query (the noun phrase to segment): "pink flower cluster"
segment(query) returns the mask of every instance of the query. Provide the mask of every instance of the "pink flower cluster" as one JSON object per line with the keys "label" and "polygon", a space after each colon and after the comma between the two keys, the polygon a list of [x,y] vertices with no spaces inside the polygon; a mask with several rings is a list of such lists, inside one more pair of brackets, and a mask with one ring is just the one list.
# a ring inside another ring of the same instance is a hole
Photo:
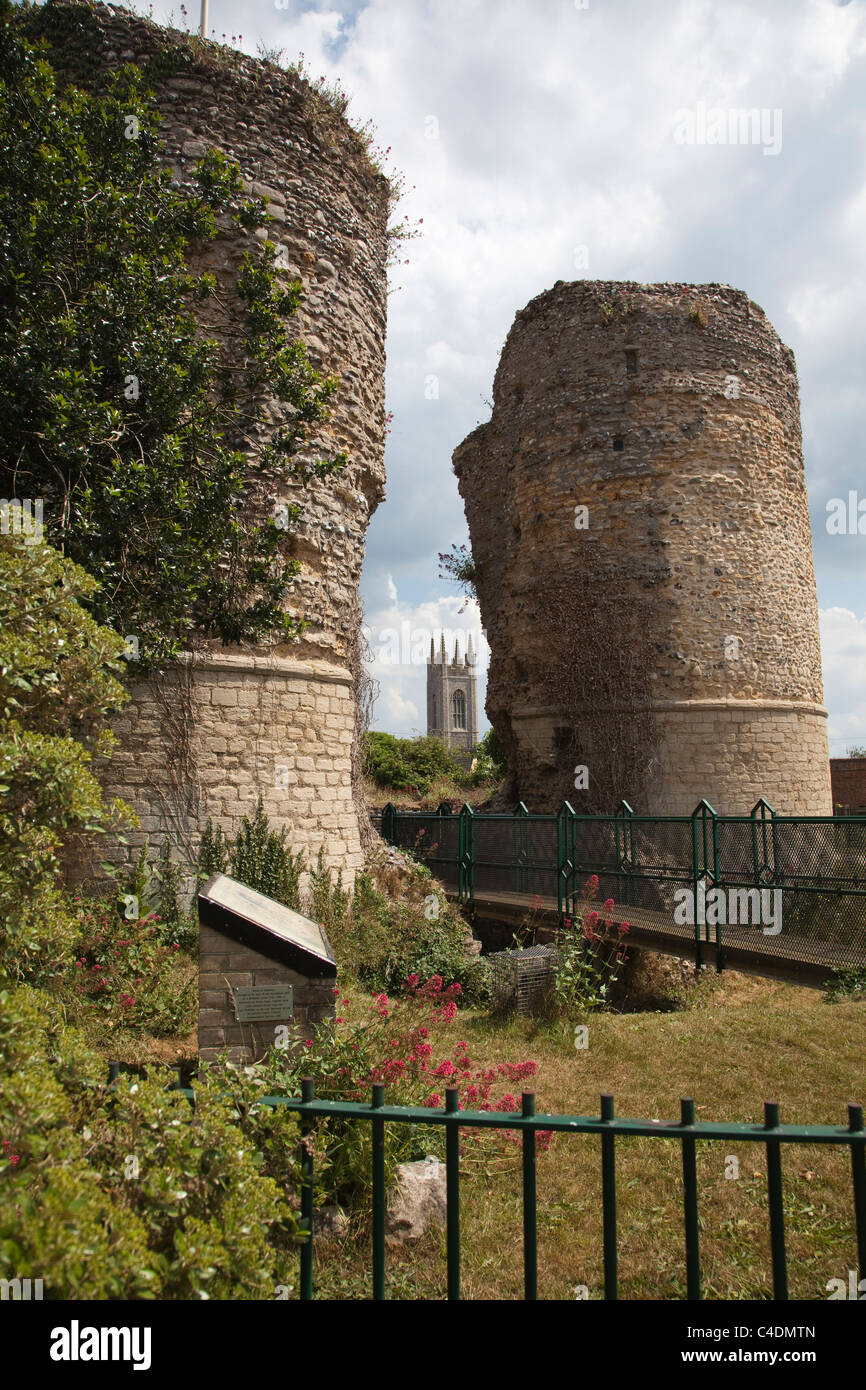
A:
{"label": "pink flower cluster", "polygon": [[[510,1092],[497,1096],[494,1089],[503,1083],[525,1082],[537,1073],[537,1063],[530,1060],[519,1063],[500,1063],[480,1070],[473,1062],[466,1039],[458,1042],[443,1057],[437,1034],[456,1018],[461,987],[457,982],[446,987],[438,974],[423,983],[415,973],[406,980],[402,999],[392,1002],[384,992],[375,996],[359,1024],[350,1019],[350,1001],[334,989],[335,1002],[340,1011],[334,1024],[349,1026],[346,1035],[336,1025],[332,1041],[325,1041],[337,1054],[327,1073],[340,1096],[349,1099],[367,1100],[371,1082],[394,1086],[400,1101],[438,1109],[443,1103],[442,1084],[458,1089],[458,1108],[510,1113],[521,1111],[521,1099]],[[484,1142],[480,1130],[468,1129],[462,1133],[464,1145]],[[491,1132],[500,1139],[520,1141],[517,1132],[499,1130]],[[551,1132],[538,1132],[538,1146],[543,1150],[550,1146]],[[314,1065],[318,1043],[306,1044]]]}
{"label": "pink flower cluster", "polygon": [[20,1155],[11,1152],[12,1145],[10,1140],[2,1140],[2,1146],[5,1151],[4,1156],[14,1168],[20,1161]]}

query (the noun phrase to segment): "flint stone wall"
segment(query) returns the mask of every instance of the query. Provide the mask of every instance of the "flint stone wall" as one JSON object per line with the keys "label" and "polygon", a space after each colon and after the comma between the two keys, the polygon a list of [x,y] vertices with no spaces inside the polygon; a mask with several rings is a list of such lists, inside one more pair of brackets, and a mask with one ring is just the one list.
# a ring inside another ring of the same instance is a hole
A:
{"label": "flint stone wall", "polygon": [[[292,324],[316,367],[341,379],[326,426],[304,446],[309,460],[345,449],[350,464],[338,478],[300,488],[273,477],[252,502],[269,511],[282,502],[302,507],[293,547],[303,569],[291,590],[288,611],[311,622],[300,642],[275,648],[216,650],[210,665],[196,664],[187,697],[179,694],[187,673],[169,672],[161,693],[148,681],[134,687],[132,704],[114,721],[121,745],[101,772],[108,794],[125,798],[141,816],[142,826],[113,857],[133,859],[146,836],[155,850],[167,836],[190,859],[209,813],[230,833],[262,792],[269,815],[289,827],[292,846],[326,850],[326,860],[351,874],[363,862],[351,774],[353,742],[359,738],[353,685],[360,620],[358,590],[367,524],[384,495],[384,380],[388,183],[372,166],[355,131],[297,75],[219,45],[202,43],[113,6],[51,3],[23,17],[29,33],[48,38],[52,65],[75,84],[102,90],[109,72],[128,62],[142,69],[156,94],[167,161],[180,185],[189,185],[196,161],[212,146],[239,164],[249,193],[266,197],[272,222],[249,234],[224,226],[193,267],[214,273],[231,311],[205,300],[201,312],[209,334],[230,339],[239,327],[233,293],[242,256],[268,239],[284,249],[286,280],[301,278],[302,305]],[[97,878],[95,860],[80,849],[73,876]],[[273,424],[279,421],[279,404],[272,402]],[[268,438],[265,429],[249,455]],[[184,727],[184,707],[194,716]]]}
{"label": "flint stone wall", "polygon": [[[495,376],[493,418],[470,434],[453,455],[478,570],[478,594],[491,657],[486,710],[509,757],[512,796],[536,811],[556,808],[566,796],[580,812],[587,794],[574,787],[574,758],[562,738],[595,720],[606,699],[615,711],[618,691],[605,687],[605,670],[618,643],[640,649],[640,682],[653,733],[652,748],[628,750],[633,767],[646,755],[648,774],[633,809],[658,814],[688,814],[703,796],[721,813],[747,812],[762,795],[781,813],[829,814],[831,798],[815,589],[794,360],[757,304],[731,287],[618,284],[583,281],[557,284],[517,314]],[[569,713],[556,698],[556,676],[567,676],[563,629],[583,601],[573,649],[583,661],[581,687]],[[597,731],[587,756],[590,782],[602,780],[614,753]],[[552,592],[559,593],[561,626],[550,618]],[[578,505],[588,507],[588,526],[578,530]]]}

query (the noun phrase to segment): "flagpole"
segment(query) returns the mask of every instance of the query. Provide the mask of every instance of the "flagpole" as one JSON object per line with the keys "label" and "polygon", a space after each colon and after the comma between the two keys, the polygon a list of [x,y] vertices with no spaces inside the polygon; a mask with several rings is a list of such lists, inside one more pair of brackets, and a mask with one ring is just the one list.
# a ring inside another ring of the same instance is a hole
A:
{"label": "flagpole", "polygon": [[208,11],[208,0],[201,0],[200,36],[207,39]]}

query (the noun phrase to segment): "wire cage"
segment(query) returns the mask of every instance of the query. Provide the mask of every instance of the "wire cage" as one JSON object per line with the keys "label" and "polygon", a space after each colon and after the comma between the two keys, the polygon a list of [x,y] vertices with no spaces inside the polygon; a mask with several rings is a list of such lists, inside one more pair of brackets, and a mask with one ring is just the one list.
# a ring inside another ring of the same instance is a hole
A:
{"label": "wire cage", "polygon": [[558,952],[554,946],[536,945],[528,948],[496,952],[489,955],[493,1009],[498,1013],[532,1015],[542,1007],[552,988]]}

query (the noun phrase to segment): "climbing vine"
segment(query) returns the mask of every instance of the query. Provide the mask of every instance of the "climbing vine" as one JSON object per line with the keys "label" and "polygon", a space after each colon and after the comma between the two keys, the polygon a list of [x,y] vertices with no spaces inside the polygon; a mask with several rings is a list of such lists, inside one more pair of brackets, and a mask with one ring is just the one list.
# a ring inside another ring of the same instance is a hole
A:
{"label": "climbing vine", "polygon": [[[301,484],[340,471],[345,454],[305,463],[298,456],[311,431],[326,419],[337,381],[313,370],[302,343],[291,339],[285,322],[298,311],[301,284],[281,279],[271,244],[245,256],[231,287],[190,268],[220,229],[253,229],[268,221],[264,201],[244,197],[239,168],[213,150],[197,163],[192,187],[177,187],[161,157],[157,115],[136,68],[126,67],[110,77],[104,97],[62,86],[38,48],[23,37],[6,1],[0,5],[0,142],[6,152],[0,173],[0,409],[0,495],[42,500],[45,539],[102,581],[87,603],[96,620],[133,639],[139,673],[206,642],[286,641],[302,626],[285,612],[287,594],[299,567],[289,551],[294,509],[268,514],[258,482],[277,469],[284,480]],[[225,310],[226,296],[238,297],[231,314],[243,324],[238,339],[220,342],[206,336],[201,322]],[[264,450],[248,453],[261,425],[270,425],[275,404],[282,422]]]}
{"label": "climbing vine", "polygon": [[[555,752],[557,781],[576,811],[586,814],[610,814],[624,798],[637,811],[645,809],[649,781],[656,769],[657,728],[652,708],[652,674],[655,664],[652,642],[652,592],[622,604],[622,574],[597,571],[569,584],[554,571],[538,575],[536,616],[545,649],[552,654],[542,677],[546,702],[560,710]],[[587,768],[585,779],[576,769]],[[586,780],[584,788],[574,784]]]}

